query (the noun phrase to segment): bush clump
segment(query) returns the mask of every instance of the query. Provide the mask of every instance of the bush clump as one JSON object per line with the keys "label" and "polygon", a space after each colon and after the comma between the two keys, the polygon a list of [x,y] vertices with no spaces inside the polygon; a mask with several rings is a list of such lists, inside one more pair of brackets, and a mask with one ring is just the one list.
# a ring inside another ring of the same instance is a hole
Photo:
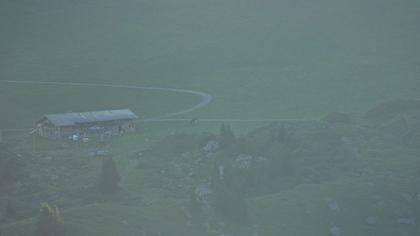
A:
{"label": "bush clump", "polygon": [[117,191],[119,187],[120,180],[120,176],[117,170],[115,162],[111,157],[104,157],[102,161],[102,171],[100,176],[99,187],[100,190],[105,193],[112,193]]}
{"label": "bush clump", "polygon": [[40,213],[38,222],[36,226],[35,236],[61,236],[65,235],[62,220],[59,209],[55,206],[53,207],[51,206],[47,203],[42,203],[40,209]]}
{"label": "bush clump", "polygon": [[222,148],[227,148],[231,146],[236,143],[236,137],[234,133],[229,125],[222,124],[220,130],[220,144]]}
{"label": "bush clump", "polygon": [[14,218],[16,213],[15,208],[11,199],[8,199],[6,207],[4,216],[4,220],[8,220]]}
{"label": "bush clump", "polygon": [[11,151],[9,147],[3,144],[0,144],[0,189],[4,188],[12,183],[17,180],[21,166],[23,166],[23,164],[19,157]]}
{"label": "bush clump", "polygon": [[245,225],[249,223],[248,210],[247,203],[240,190],[234,185],[233,180],[233,169],[231,165],[223,166],[218,166],[216,173],[212,176],[211,183],[211,188],[213,193],[212,204],[215,213],[229,221],[233,223]]}

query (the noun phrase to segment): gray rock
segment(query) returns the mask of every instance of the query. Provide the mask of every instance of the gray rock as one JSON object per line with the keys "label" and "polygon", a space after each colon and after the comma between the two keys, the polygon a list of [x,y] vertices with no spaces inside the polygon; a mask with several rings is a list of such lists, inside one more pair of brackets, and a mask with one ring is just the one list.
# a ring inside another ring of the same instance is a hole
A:
{"label": "gray rock", "polygon": [[327,197],[326,199],[325,197],[325,201],[329,210],[337,212],[341,211],[340,210],[340,209],[339,205],[337,201],[333,199],[331,199]]}
{"label": "gray rock", "polygon": [[382,201],[377,201],[374,205],[375,208],[382,208],[386,206],[385,202],[381,200]]}
{"label": "gray rock", "polygon": [[129,223],[125,220],[121,220],[121,223],[125,225],[129,225]]}
{"label": "gray rock", "polygon": [[209,198],[212,193],[212,192],[209,185],[208,184],[204,184],[195,188],[194,193],[195,197],[197,201],[202,207],[207,209],[211,207],[210,206]]}
{"label": "gray rock", "polygon": [[220,165],[218,168],[218,173],[219,179],[223,179],[224,177],[224,172],[225,168],[224,165]]}
{"label": "gray rock", "polygon": [[333,236],[337,236],[341,235],[341,230],[338,226],[335,226],[331,227],[329,231],[331,233],[329,234]]}
{"label": "gray rock", "polygon": [[396,221],[400,224],[407,225],[416,225],[416,219],[414,217],[411,217],[407,218],[400,218]]}
{"label": "gray rock", "polygon": [[53,181],[55,181],[59,179],[59,176],[54,174],[52,174],[48,177]]}
{"label": "gray rock", "polygon": [[209,153],[216,152],[219,148],[220,146],[218,142],[213,140],[210,141],[201,149],[205,152]]}
{"label": "gray rock", "polygon": [[33,180],[39,179],[42,177],[38,174],[32,174],[28,177]]}
{"label": "gray rock", "polygon": [[373,225],[377,223],[377,218],[372,216],[370,216],[366,219],[366,223],[370,225]]}
{"label": "gray rock", "polygon": [[259,156],[253,156],[245,154],[241,154],[236,157],[234,166],[235,166],[241,169],[248,169],[256,165],[265,161],[267,161],[267,158]]}
{"label": "gray rock", "polygon": [[412,195],[405,193],[406,194],[401,194],[401,196],[405,201],[410,202],[414,199],[413,198]]}

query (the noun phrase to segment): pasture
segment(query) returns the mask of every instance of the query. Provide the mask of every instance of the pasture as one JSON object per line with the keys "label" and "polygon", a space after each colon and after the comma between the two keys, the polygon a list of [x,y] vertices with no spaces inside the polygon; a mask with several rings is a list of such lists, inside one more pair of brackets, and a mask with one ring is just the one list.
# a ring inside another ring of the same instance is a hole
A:
{"label": "pasture", "polygon": [[[166,0],[12,1],[0,2],[0,80],[106,84],[184,89],[204,92],[214,97],[210,104],[192,112],[170,117],[186,121],[150,122],[138,123],[136,133],[110,140],[103,148],[111,151],[122,177],[121,191],[111,196],[98,195],[92,190],[100,170],[100,158],[88,156],[89,149],[98,148],[96,143],[85,145],[30,137],[24,132],[3,132],[3,139],[14,144],[14,151],[22,153],[25,161],[22,185],[14,192],[0,195],[0,207],[4,206],[9,195],[16,197],[16,205],[22,217],[0,224],[0,235],[28,235],[34,227],[40,201],[48,201],[61,207],[66,229],[73,236],[151,235],[213,236],[223,232],[210,231],[217,225],[194,227],[188,215],[189,195],[194,187],[208,181],[213,165],[225,153],[216,153],[211,160],[197,161],[195,147],[178,153],[168,139],[177,144],[177,134],[186,140],[200,139],[211,133],[218,135],[222,120],[227,119],[236,135],[251,139],[268,125],[267,119],[294,119],[319,120],[329,112],[344,112],[359,118],[369,109],[384,101],[396,99],[420,99],[420,33],[418,29],[420,2],[412,0],[396,3],[390,0],[319,1],[225,0],[202,1],[186,0],[170,1]],[[369,125],[369,149],[363,146],[363,170],[334,169],[323,155],[316,156],[321,164],[311,159],[301,161],[303,172],[317,180],[308,184],[302,175],[287,179],[293,187],[276,193],[247,197],[252,225],[241,227],[228,224],[223,226],[227,232],[241,232],[245,235],[329,235],[337,224],[343,235],[369,235],[373,232],[400,234],[418,232],[418,221],[415,225],[395,223],[394,214],[401,218],[412,212],[405,204],[397,205],[401,209],[375,208],[372,212],[364,211],[375,202],[393,203],[402,201],[400,195],[417,191],[414,175],[418,177],[418,149],[383,139]],[[44,114],[129,108],[145,119],[185,110],[197,104],[201,98],[192,94],[124,88],[11,83],[0,81],[0,129],[28,129]],[[324,200],[330,197],[340,200],[342,219],[329,209]],[[329,170],[336,179],[318,180],[316,175],[320,170]],[[378,231],[372,231],[374,226],[364,222],[370,215],[378,216]],[[354,130],[368,129],[362,121]],[[188,124],[190,118],[198,118],[197,125]],[[300,147],[297,153],[303,155],[307,147]],[[197,169],[204,172],[190,174]],[[150,150],[159,153],[145,154]]]}

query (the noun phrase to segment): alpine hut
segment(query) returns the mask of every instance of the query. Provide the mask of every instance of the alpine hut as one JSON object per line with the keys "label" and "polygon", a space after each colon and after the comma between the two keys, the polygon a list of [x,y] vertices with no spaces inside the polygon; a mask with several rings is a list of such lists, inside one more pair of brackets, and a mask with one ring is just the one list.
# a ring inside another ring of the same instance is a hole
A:
{"label": "alpine hut", "polygon": [[133,121],[139,117],[129,109],[121,109],[119,110],[108,110],[102,111],[62,113],[60,114],[48,114],[46,115],[36,123],[36,128],[33,132],[43,137],[52,138],[54,139],[72,137],[75,135],[80,136],[89,136],[109,134],[109,135],[120,134],[127,132],[134,131],[135,127]]}

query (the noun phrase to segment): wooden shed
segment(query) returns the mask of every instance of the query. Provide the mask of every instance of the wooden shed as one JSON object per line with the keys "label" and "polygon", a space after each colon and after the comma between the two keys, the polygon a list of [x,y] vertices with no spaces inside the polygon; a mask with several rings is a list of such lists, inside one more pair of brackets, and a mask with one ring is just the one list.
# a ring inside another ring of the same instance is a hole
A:
{"label": "wooden shed", "polygon": [[59,138],[67,138],[76,135],[81,137],[86,136],[102,135],[107,134],[111,135],[134,131],[135,127],[133,121],[139,117],[129,109],[121,109],[119,110],[112,110],[98,111],[73,113],[49,114],[46,115],[36,123],[35,133],[43,137],[58,139]]}

